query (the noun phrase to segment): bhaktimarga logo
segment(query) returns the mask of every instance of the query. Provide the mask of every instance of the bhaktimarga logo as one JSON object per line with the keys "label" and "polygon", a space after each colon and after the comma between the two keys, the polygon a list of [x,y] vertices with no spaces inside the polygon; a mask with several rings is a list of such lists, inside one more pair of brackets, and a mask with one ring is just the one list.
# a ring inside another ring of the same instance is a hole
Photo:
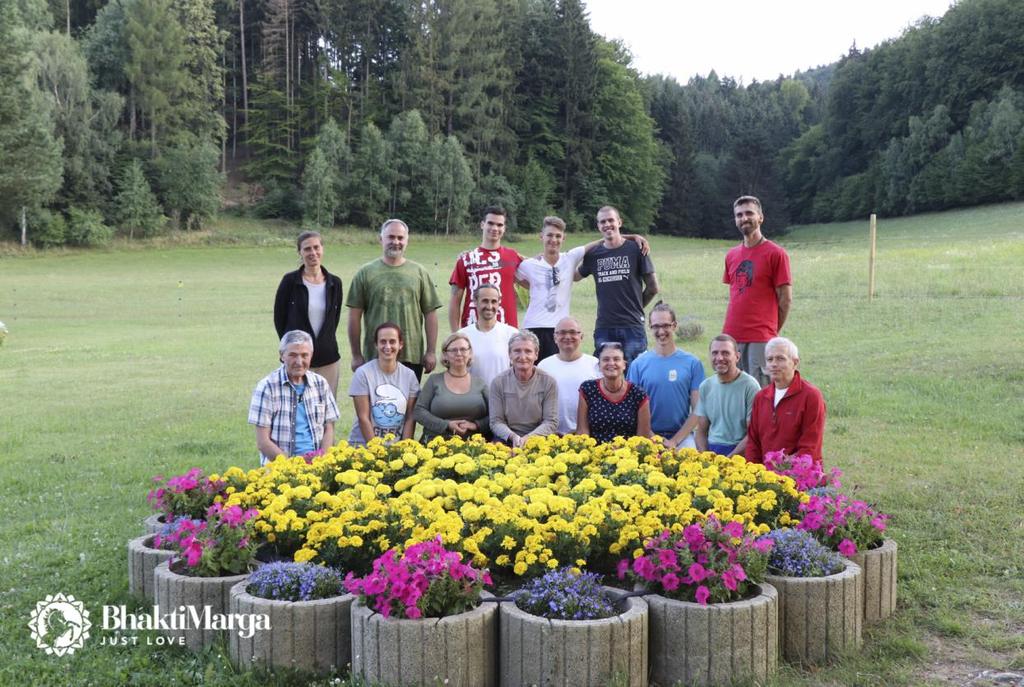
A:
{"label": "bhaktimarga logo", "polygon": [[92,625],[89,619],[89,614],[82,603],[73,597],[59,593],[55,595],[47,595],[43,601],[38,602],[30,617],[29,628],[38,648],[43,649],[47,654],[59,656],[72,653],[77,649],[82,648]]}

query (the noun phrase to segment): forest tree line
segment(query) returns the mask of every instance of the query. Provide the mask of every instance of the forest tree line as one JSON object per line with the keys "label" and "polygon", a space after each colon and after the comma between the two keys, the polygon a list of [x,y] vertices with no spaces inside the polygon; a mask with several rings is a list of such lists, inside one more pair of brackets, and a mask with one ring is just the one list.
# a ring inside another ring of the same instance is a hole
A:
{"label": "forest tree line", "polygon": [[545,214],[559,213],[573,229],[589,229],[598,206],[614,204],[632,229],[706,237],[733,235],[728,203],[741,193],[761,196],[772,229],[799,222],[853,219],[872,212],[892,216],[1024,197],[1024,4],[1016,0],[961,0],[940,19],[924,19],[875,49],[850,51],[832,64],[769,81],[746,84],[713,73],[681,84],[669,76],[640,76],[624,46],[596,35],[579,0],[0,0],[0,224],[41,245],[102,243],[117,231],[131,237],[199,227],[218,210],[225,172],[246,180],[254,191],[248,212],[327,226],[344,222],[372,227],[386,216],[402,216],[415,231],[444,233],[468,229],[482,205],[505,204],[514,226],[536,228]]}

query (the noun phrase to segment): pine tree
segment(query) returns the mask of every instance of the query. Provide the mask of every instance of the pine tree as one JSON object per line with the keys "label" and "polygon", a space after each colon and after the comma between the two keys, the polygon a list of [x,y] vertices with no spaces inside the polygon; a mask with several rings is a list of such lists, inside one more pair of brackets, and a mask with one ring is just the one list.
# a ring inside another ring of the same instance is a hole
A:
{"label": "pine tree", "polygon": [[133,0],[126,8],[125,37],[130,50],[130,58],[124,69],[131,87],[130,98],[138,107],[148,121],[152,154],[157,155],[160,129],[167,128],[168,137],[180,132],[175,127],[179,122],[174,109],[188,85],[188,75],[186,66],[185,35],[171,0]]}
{"label": "pine tree", "polygon": [[29,9],[40,4],[35,0],[0,0],[0,223],[20,222],[22,244],[27,242],[27,215],[29,209],[42,207],[55,195],[61,184],[62,172],[61,143],[52,136],[53,123],[48,103],[31,79],[33,60],[32,42],[40,35],[32,32],[24,20],[19,6],[26,5]]}
{"label": "pine tree", "polygon": [[167,219],[162,213],[159,203],[146,178],[141,161],[134,159],[123,170],[119,180],[119,191],[114,201],[115,219],[122,230],[127,230],[130,240],[137,234],[141,237],[149,236],[159,233],[165,226]]}
{"label": "pine tree", "polygon": [[339,197],[336,193],[337,180],[334,171],[328,163],[322,150],[318,145],[308,156],[302,178],[302,192],[304,212],[306,219],[320,226],[333,227]]}

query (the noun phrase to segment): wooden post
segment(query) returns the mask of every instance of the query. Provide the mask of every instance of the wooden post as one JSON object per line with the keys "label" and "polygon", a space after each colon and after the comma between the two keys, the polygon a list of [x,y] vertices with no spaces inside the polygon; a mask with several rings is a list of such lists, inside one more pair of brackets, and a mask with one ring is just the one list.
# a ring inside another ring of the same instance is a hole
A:
{"label": "wooden post", "polygon": [[877,222],[875,213],[870,214],[870,233],[869,266],[868,293],[869,301],[873,300],[874,295],[875,277],[876,247]]}

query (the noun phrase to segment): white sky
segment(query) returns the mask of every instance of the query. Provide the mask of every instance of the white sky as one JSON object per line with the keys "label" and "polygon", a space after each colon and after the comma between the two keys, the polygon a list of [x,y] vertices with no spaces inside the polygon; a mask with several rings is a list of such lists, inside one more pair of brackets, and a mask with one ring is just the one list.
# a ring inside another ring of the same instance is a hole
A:
{"label": "white sky", "polygon": [[641,73],[671,75],[684,84],[694,75],[706,76],[713,68],[720,77],[730,76],[747,84],[754,80],[763,81],[837,61],[855,41],[858,48],[870,48],[887,39],[894,38],[924,15],[941,17],[954,0],[585,0],[593,31],[606,37],[622,39],[634,56],[634,65]]}

